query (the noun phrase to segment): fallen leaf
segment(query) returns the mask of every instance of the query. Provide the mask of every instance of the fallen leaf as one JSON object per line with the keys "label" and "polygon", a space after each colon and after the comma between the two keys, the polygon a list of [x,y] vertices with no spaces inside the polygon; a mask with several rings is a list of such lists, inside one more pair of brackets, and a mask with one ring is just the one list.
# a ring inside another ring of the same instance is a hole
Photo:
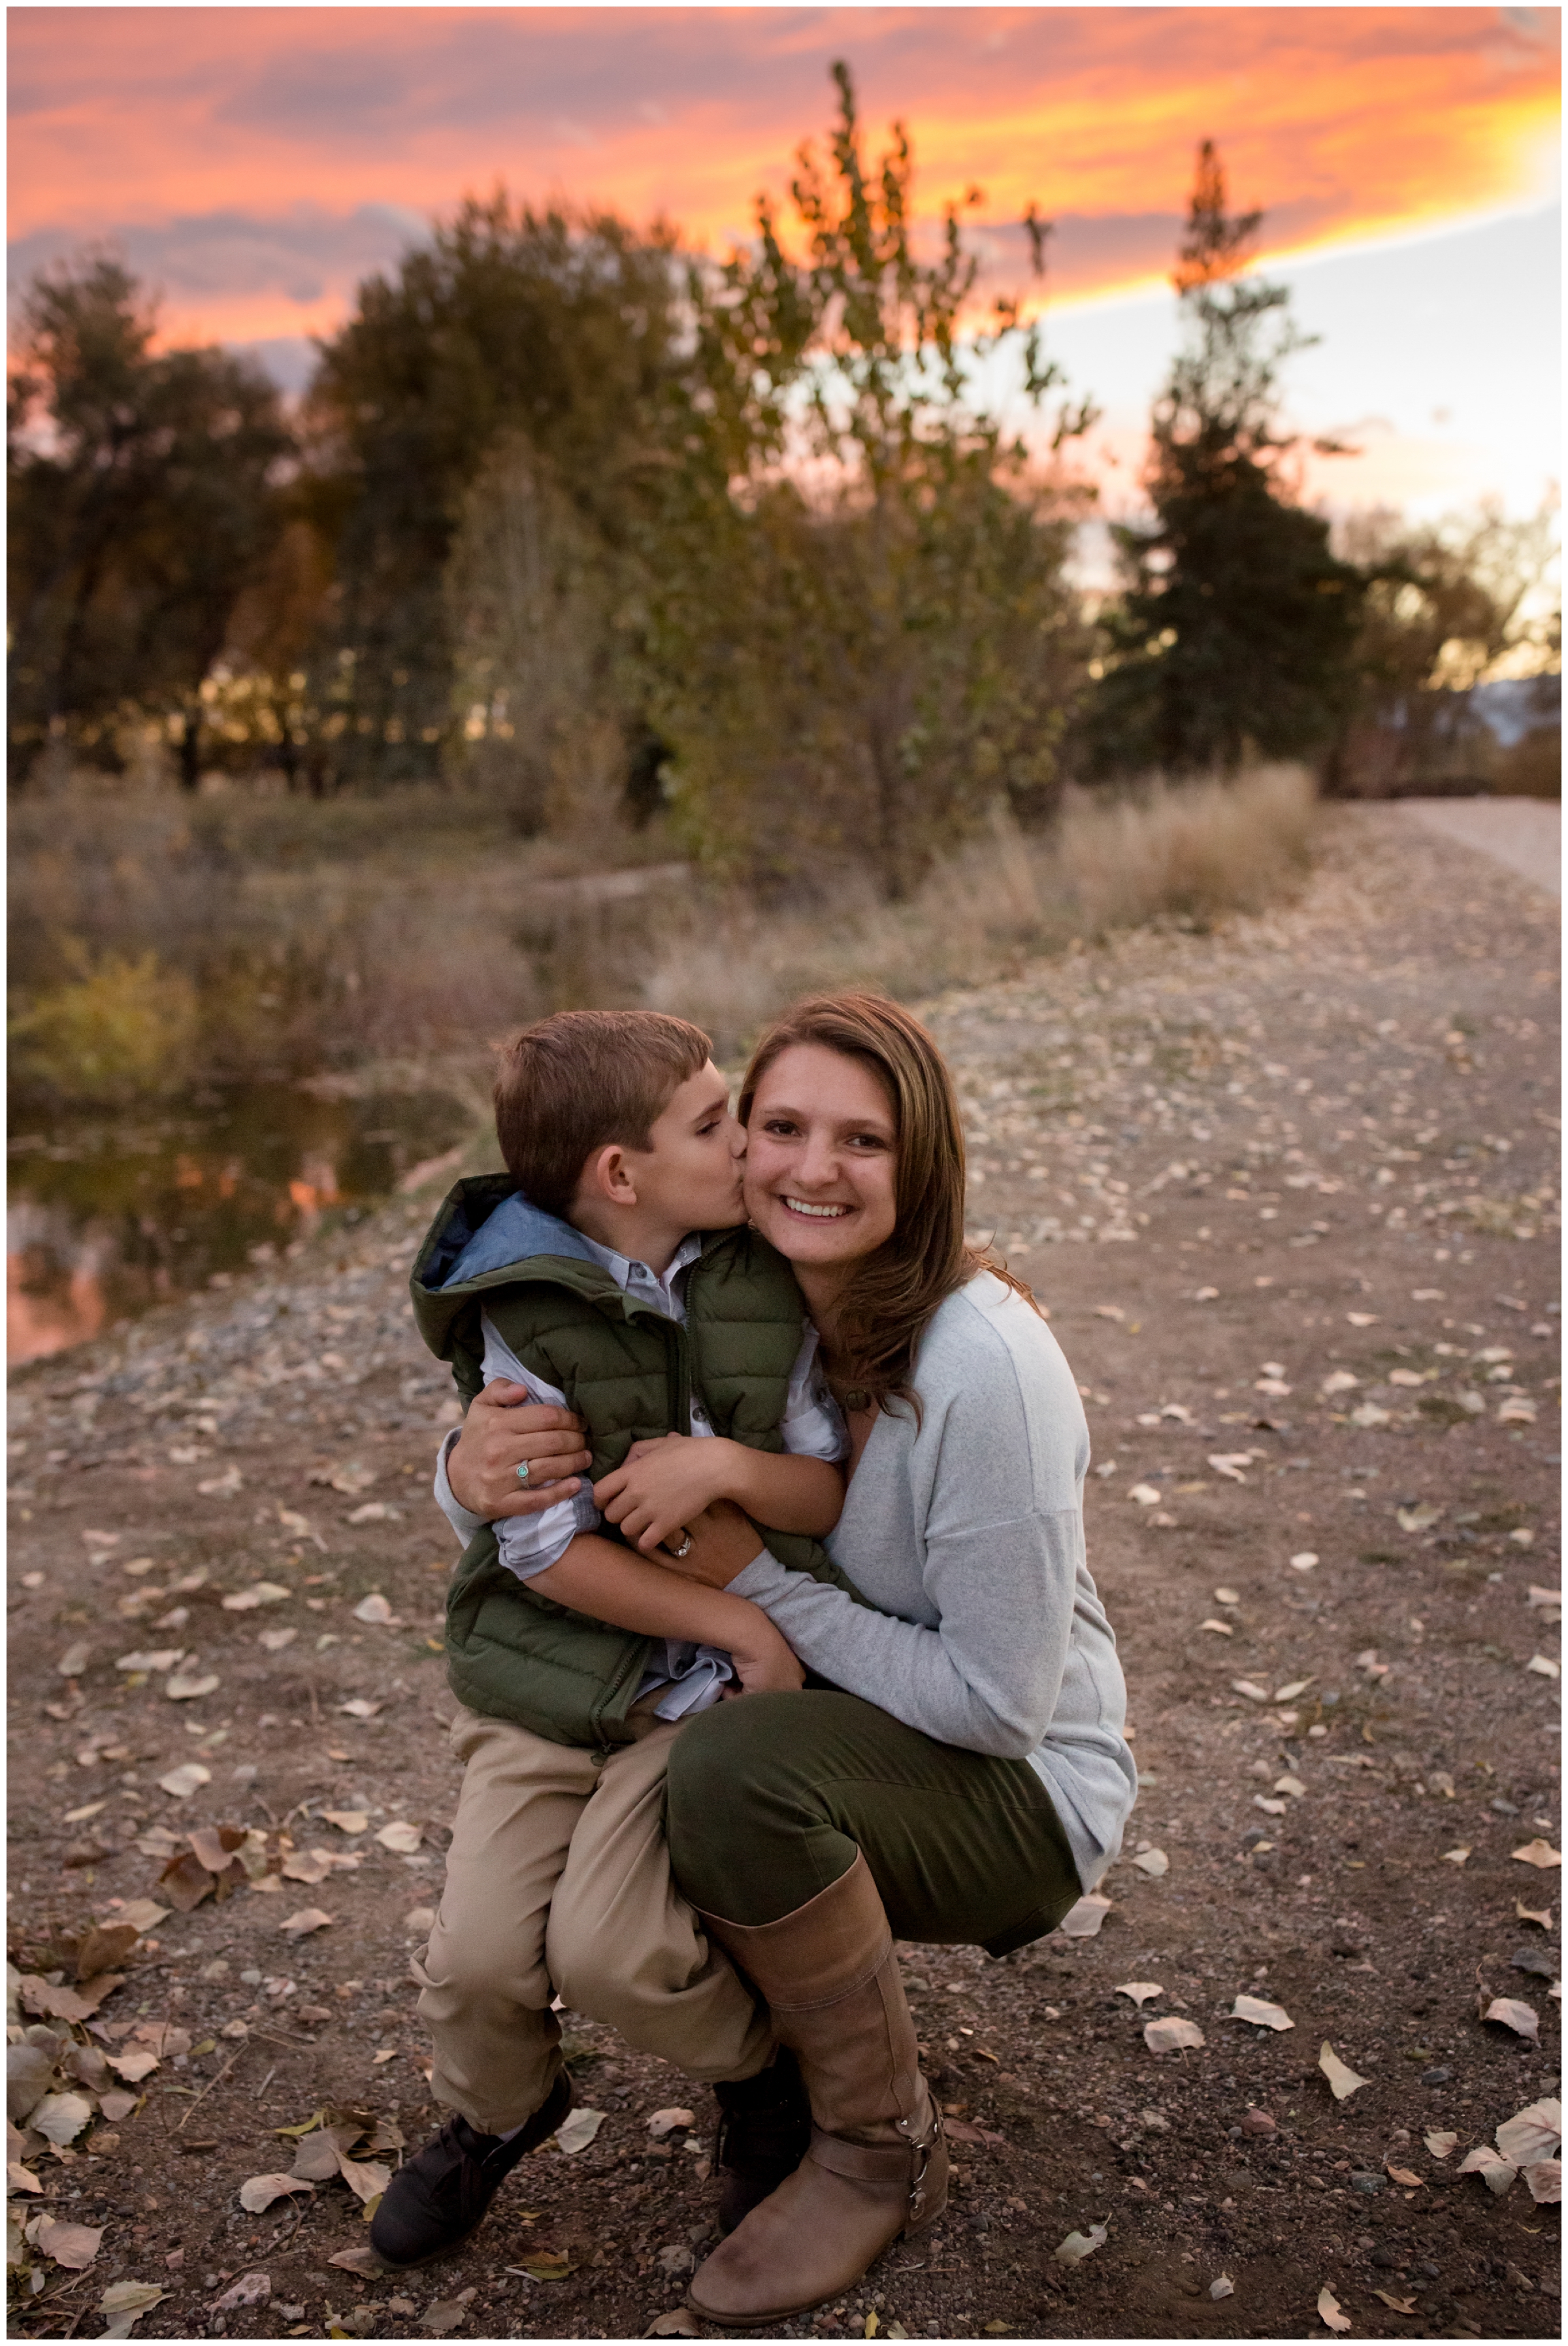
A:
{"label": "fallen leaf", "polygon": [[1227,2298],[1234,2294],[1234,2283],[1228,2275],[1220,2275],[1210,2285],[1208,2293],[1212,2301],[1219,2301]]}
{"label": "fallen leaf", "polygon": [[689,2108],[673,2106],[655,2111],[647,2121],[647,2131],[657,2140],[662,2140],[677,2128],[691,2128],[695,2124],[695,2115]]}
{"label": "fallen leaf", "polygon": [[1562,1593],[1561,1588],[1550,1587],[1530,1583],[1527,1589],[1527,1606],[1532,1609],[1542,1608],[1561,1609]]}
{"label": "fallen leaf", "polygon": [[390,2270],[367,2241],[336,2252],[326,2260],[330,2265],[345,2270],[367,2279],[378,2279]]}
{"label": "fallen leaf", "polygon": [[1145,2023],[1143,2033],[1145,2044],[1149,2050],[1156,2053],[1179,2049],[1202,2048],[1207,2041],[1201,2029],[1195,2023],[1181,2017],[1166,2017]]}
{"label": "fallen leaf", "polygon": [[335,1465],[312,1471],[307,1479],[313,1484],[324,1485],[347,1495],[356,1496],[377,1480],[377,1470],[356,1460],[342,1462]]}
{"label": "fallen leaf", "polygon": [[1071,1907],[1057,1926],[1060,1934],[1071,1938],[1088,1938],[1097,1935],[1107,1913],[1111,1911],[1112,1900],[1098,1893],[1086,1893]]}
{"label": "fallen leaf", "polygon": [[1336,2101],[1343,2101],[1369,2082],[1353,2071],[1339,2057],[1331,2045],[1325,2040],[1320,2048],[1319,2066],[1328,2081]]}
{"label": "fallen leaf", "polygon": [[176,1647],[171,1648],[133,1652],[118,1658],[116,1668],[128,1674],[158,1674],[173,1669],[185,1658],[186,1648]]}
{"label": "fallen leaf", "polygon": [[312,1886],[327,1877],[334,1871],[332,1859],[326,1851],[316,1850],[307,1852],[295,1852],[286,1859],[281,1869],[283,1878]]}
{"label": "fallen leaf", "polygon": [[1254,1794],[1253,1799],[1253,1805],[1268,1814],[1278,1817],[1286,1814],[1286,1804],[1283,1800],[1266,1797],[1261,1794]]}
{"label": "fallen leaf", "polygon": [[574,2110],[556,2130],[555,2138],[558,2147],[565,2155],[574,2156],[585,2149],[593,2142],[604,2122],[606,2113],[596,2110],[580,2107]]}
{"label": "fallen leaf", "polygon": [[27,2240],[44,2255],[65,2270],[75,2272],[86,2270],[97,2257],[103,2236],[103,2229],[59,2222],[45,2214],[30,2221],[25,2228]]}
{"label": "fallen leaf", "polygon": [[1360,1381],[1351,1372],[1341,1369],[1329,1372],[1320,1382],[1319,1392],[1329,1397],[1356,1388]]}
{"label": "fallen leaf", "polygon": [[1092,2224],[1087,2234],[1074,2230],[1058,2244],[1054,2252],[1055,2261],[1073,2267],[1097,2250],[1108,2238],[1108,2228],[1102,2224]]}
{"label": "fallen leaf", "polygon": [[1215,1618],[1207,1618],[1199,1625],[1201,1629],[1228,1637],[1235,1633],[1232,1625]]}
{"label": "fallen leaf", "polygon": [[385,1706],[383,1702],[357,1698],[346,1702],[339,1707],[340,1711],[362,1721],[367,1721],[376,1716]]}
{"label": "fallen leaf", "polygon": [[1288,1561],[1293,1569],[1303,1571],[1314,1568],[1319,1562],[1319,1555],[1312,1551],[1302,1551],[1291,1556]]}
{"label": "fallen leaf", "polygon": [[1344,2316],[1338,2301],[1329,2289],[1326,2286],[1320,2290],[1317,2302],[1317,2311],[1326,2326],[1335,2332],[1347,2332],[1352,2326],[1349,2319]]}
{"label": "fallen leaf", "polygon": [[1408,1533],[1414,1534],[1424,1531],[1441,1520],[1445,1511],[1443,1507],[1423,1500],[1411,1507],[1400,1507],[1396,1510],[1399,1525]]}
{"label": "fallen leaf", "polygon": [[1490,2145],[1482,2145],[1467,2153],[1457,2171],[1461,2174],[1479,2173],[1493,2196],[1505,2196],[1519,2171],[1514,2164],[1504,2158]]}
{"label": "fallen leaf", "polygon": [[1525,1666],[1527,1672],[1542,1676],[1556,1681],[1560,1676],[1559,1664],[1536,1653]]}
{"label": "fallen leaf", "polygon": [[131,2337],[136,2320],[163,2301],[167,2292],[155,2284],[127,2280],[114,2283],[104,2292],[100,2300],[101,2309],[108,2320],[108,2326],[101,2335],[104,2339],[122,2339]]}
{"label": "fallen leaf", "polygon": [[221,1600],[222,1609],[233,1612],[245,1612],[288,1600],[294,1594],[289,1586],[262,1580],[240,1591],[223,1596]]}
{"label": "fallen leaf", "polygon": [[331,1924],[334,1919],[318,1908],[304,1908],[287,1918],[278,1926],[284,1936],[296,1940]]}
{"label": "fallen leaf", "polygon": [[369,1522],[400,1519],[401,1511],[395,1507],[381,1502],[368,1502],[351,1511],[346,1519],[350,1525],[358,1525]]}
{"label": "fallen leaf", "polygon": [[1151,1848],[1135,1855],[1130,1862],[1151,1879],[1160,1879],[1168,1872],[1169,1861],[1166,1851],[1156,1848]]}
{"label": "fallen leaf", "polygon": [[239,2196],[241,2207],[249,2213],[261,2213],[279,2198],[292,2194],[309,2194],[314,2188],[309,2181],[275,2172],[258,2175],[248,2178],[240,2187]]}
{"label": "fallen leaf", "polygon": [[57,1673],[67,1679],[79,1677],[87,1668],[92,1651],[91,1645],[85,1641],[76,1641],[68,1647],[56,1665]]}
{"label": "fallen leaf", "polygon": [[384,1595],[375,1591],[368,1595],[353,1608],[352,1618],[370,1626],[401,1626]]}
{"label": "fallen leaf", "polygon": [[1551,1910],[1532,1910],[1525,1908],[1516,1898],[1515,1913],[1517,1919],[1532,1923],[1543,1930],[1550,1931],[1553,1927],[1553,1918]]}
{"label": "fallen leaf", "polygon": [[1127,1495],[1129,1500],[1142,1506],[1156,1505],[1160,1503],[1162,1494],[1157,1488],[1146,1483],[1139,1483],[1129,1489]]}
{"label": "fallen leaf", "polygon": [[697,2337],[701,2334],[697,2317],[685,2306],[673,2309],[657,2316],[642,2335],[646,2338],[678,2336],[683,2337]]}
{"label": "fallen leaf", "polygon": [[[522,2264],[507,2270],[526,2273],[531,2279],[555,2283],[565,2279],[575,2268],[571,2258],[566,2252],[545,2249],[542,2249],[524,2259]],[[680,2270],[689,2270],[694,2260],[689,2256]],[[672,2269],[666,2265],[667,2272]]]}
{"label": "fallen leaf", "polygon": [[178,1766],[158,1780],[160,1788],[176,1799],[188,1799],[204,1785],[211,1781],[211,1770],[199,1762],[188,1761]]}
{"label": "fallen leaf", "polygon": [[1232,1690],[1253,1701],[1267,1704],[1272,1699],[1268,1689],[1247,1678],[1231,1682]]}
{"label": "fallen leaf", "polygon": [[1470,1845],[1461,1845],[1444,1852],[1440,1862],[1445,1862],[1459,1866],[1465,1865],[1471,1851]]}
{"label": "fallen leaf", "polygon": [[1302,1781],[1293,1774],[1287,1773],[1275,1780],[1272,1787],[1273,1792],[1285,1794],[1293,1799],[1306,1798],[1306,1788]]}
{"label": "fallen leaf", "polygon": [[422,1839],[422,1828],[418,1823],[399,1820],[389,1822],[373,1836],[379,1843],[392,1852],[411,1854],[418,1851]]}
{"label": "fallen leaf", "polygon": [[219,1475],[199,1481],[197,1487],[199,1494],[226,1497],[236,1495],[243,1486],[245,1478],[237,1465],[233,1465]]}
{"label": "fallen leaf", "polygon": [[339,2174],[363,2205],[377,2199],[384,2193],[391,2179],[392,2169],[384,2164],[372,2159],[355,2159],[343,2155],[339,2158]]}
{"label": "fallen leaf", "polygon": [[1418,2310],[1414,2299],[1401,2299],[1380,2289],[1374,2289],[1372,2294],[1392,2310],[1404,2316],[1413,2316]]}
{"label": "fallen leaf", "polygon": [[159,2057],[149,2050],[142,2049],[107,2056],[109,2064],[127,2085],[137,2085],[159,2067]]}
{"label": "fallen leaf", "polygon": [[1532,2163],[1522,2169],[1532,2200],[1539,2204],[1559,2204],[1562,2198],[1562,2160],[1555,2157]]}
{"label": "fallen leaf", "polygon": [[1563,2131],[1561,2101],[1554,2098],[1539,2100],[1523,2108],[1496,2128],[1496,2141],[1502,2155],[1522,2168],[1556,2156]]}
{"label": "fallen leaf", "polygon": [[194,1699],[212,1692],[221,1683],[218,1674],[209,1673],[204,1675],[175,1674],[165,1682],[164,1692],[167,1698],[177,1701]]}
{"label": "fallen leaf", "polygon": [[[125,1960],[136,1944],[143,1926],[129,1920],[122,1909],[120,1919],[107,1926],[94,1925],[86,1932],[76,1950],[76,1969],[78,1982],[86,1982]],[[161,1920],[162,1910],[154,1909]]]}
{"label": "fallen leaf", "polygon": [[1424,2178],[1407,2168],[1385,2163],[1385,2170],[1391,2179],[1402,2187],[1418,2188],[1424,2188]]}
{"label": "fallen leaf", "polygon": [[474,2293],[469,2290],[452,2300],[436,2300],[426,2310],[423,2325],[425,2331],[440,2336],[448,2334],[461,2325],[468,2312],[468,2301]]}
{"label": "fallen leaf", "polygon": [[1279,2032],[1292,2029],[1295,2025],[1284,2009],[1278,2004],[1243,1994],[1237,1994],[1229,2017]]}
{"label": "fallen leaf", "polygon": [[1247,1478],[1245,1471],[1251,1464],[1251,1453],[1212,1454],[1207,1459],[1208,1465],[1223,1478],[1244,1484]]}
{"label": "fallen leaf", "polygon": [[1519,1999],[1501,1997],[1492,1999],[1482,2016],[1485,2021],[1501,2024],[1532,2043],[1539,2042],[1539,2015],[1533,2008]]}
{"label": "fallen leaf", "polygon": [[130,2114],[137,2106],[140,2097],[134,2093],[116,2088],[99,2096],[99,2105],[102,2116],[112,2124],[117,2124]]}
{"label": "fallen leaf", "polygon": [[1274,1698],[1277,1703],[1295,1700],[1315,1681],[1311,1676],[1287,1683],[1277,1690]]}
{"label": "fallen leaf", "polygon": [[270,2275],[262,2270],[252,2270],[240,2275],[223,2294],[213,2301],[210,2310],[215,2312],[224,2312],[245,2307],[266,2303],[271,2296],[271,2284]]}
{"label": "fallen leaf", "polygon": [[1141,2010],[1143,2004],[1165,1993],[1159,1984],[1145,1982],[1129,1982],[1117,1986],[1112,1990],[1114,1994],[1127,1996]]}
{"label": "fallen leaf", "polygon": [[42,2194],[45,2188],[40,2178],[18,2161],[12,2160],[7,2163],[6,2174],[9,2190],[26,2194]]}
{"label": "fallen leaf", "polygon": [[1460,2137],[1457,2133],[1450,2131],[1432,2131],[1425,2134],[1423,2138],[1430,2154],[1435,2158],[1441,2160],[1446,2159],[1459,2145]]}
{"label": "fallen leaf", "polygon": [[66,2092],[45,2096],[27,2115],[28,2127],[59,2148],[70,2144],[87,2124],[93,2116],[92,2104],[80,2095]]}
{"label": "fallen leaf", "polygon": [[260,1631],[258,1640],[267,1652],[275,1653],[281,1651],[293,1642],[299,1634],[297,1628],[290,1627]]}
{"label": "fallen leaf", "polygon": [[428,1933],[433,1926],[436,1917],[436,1910],[426,1905],[410,1911],[403,1918],[404,1928],[418,1933]]}

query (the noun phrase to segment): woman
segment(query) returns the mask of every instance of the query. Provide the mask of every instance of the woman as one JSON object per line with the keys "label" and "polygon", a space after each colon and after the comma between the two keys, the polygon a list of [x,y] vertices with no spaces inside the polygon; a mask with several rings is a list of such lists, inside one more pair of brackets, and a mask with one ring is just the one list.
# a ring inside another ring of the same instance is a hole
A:
{"label": "woman", "polygon": [[851,1433],[851,1481],[830,1550],[866,1603],[779,1566],[742,1516],[721,1507],[697,1521],[677,1569],[753,1599],[767,1610],[814,1677],[803,1694],[758,1694],[701,1714],[685,1726],[668,1762],[667,1831],[676,1878],[717,1939],[770,2004],[777,2037],[795,2054],[812,2106],[812,2146],[799,2168],[743,2219],[693,2278],[693,2308],[731,2327],[767,2326],[843,2292],[899,2234],[931,2223],[945,2204],[946,2157],[892,1951],[892,1939],[980,1943],[999,1956],[1047,1933],[1116,1854],[1135,1790],[1115,1641],[1084,1565],[1081,1504],[1088,1433],[1071,1372],[1026,1291],[964,1245],[962,1135],[952,1082],[931,1036],[905,1010],[871,996],[841,995],[801,1003],[764,1036],[743,1084],[748,1213],[794,1266]]}

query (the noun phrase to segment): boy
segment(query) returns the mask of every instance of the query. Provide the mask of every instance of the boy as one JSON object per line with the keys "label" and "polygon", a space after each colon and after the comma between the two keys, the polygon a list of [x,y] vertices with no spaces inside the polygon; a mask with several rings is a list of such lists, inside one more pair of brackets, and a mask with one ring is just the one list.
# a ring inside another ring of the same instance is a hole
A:
{"label": "boy", "polygon": [[465,1400],[500,1377],[583,1418],[596,1482],[530,1517],[480,1524],[451,1494],[443,1444],[437,1494],[454,1525],[471,1536],[448,1599],[448,1675],[461,1703],[453,1748],[467,1763],[439,1921],[419,1975],[437,2055],[433,2091],[462,2114],[395,2177],[372,2225],[372,2244],[390,2263],[411,2264],[467,2236],[515,2160],[554,2131],[571,2105],[549,2004],[555,1992],[719,2087],[728,2131],[730,2220],[787,2173],[805,2147],[805,2106],[746,1990],[705,1940],[669,1882],[661,1810],[664,1760],[679,1719],[728,1692],[799,1686],[800,1666],[763,1613],[746,1600],[678,1579],[601,1530],[596,1498],[647,1547],[682,1539],[681,1519],[722,1495],[754,1515],[780,1559],[840,1579],[809,1535],[831,1529],[842,1498],[843,1423],[811,1376],[815,1341],[788,1266],[739,1222],[741,1140],[706,1036],[685,1022],[649,1013],[568,1013],[525,1031],[504,1052],[494,1098],[506,1176],[461,1183],[443,1207],[412,1274],[416,1318],[430,1346],[450,1361]]}

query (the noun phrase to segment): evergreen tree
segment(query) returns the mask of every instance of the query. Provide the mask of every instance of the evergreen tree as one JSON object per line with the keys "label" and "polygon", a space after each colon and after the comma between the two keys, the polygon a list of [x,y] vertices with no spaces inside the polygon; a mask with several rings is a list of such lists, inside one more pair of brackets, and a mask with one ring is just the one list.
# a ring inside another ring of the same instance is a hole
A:
{"label": "evergreen tree", "polygon": [[1245,274],[1246,257],[1263,216],[1228,212],[1223,168],[1212,142],[1202,145],[1174,283],[1182,303],[1183,342],[1152,418],[1152,456],[1147,484],[1154,520],[1115,532],[1128,586],[1110,617],[1107,672],[1088,719],[1091,761],[1101,770],[1157,767],[1168,772],[1237,767],[1246,756],[1309,757],[1329,742],[1355,690],[1354,658],[1364,586],[1360,573],[1330,552],[1329,525],[1295,503],[1280,462],[1297,442],[1279,429],[1279,368],[1305,342],[1288,317],[1288,290]]}

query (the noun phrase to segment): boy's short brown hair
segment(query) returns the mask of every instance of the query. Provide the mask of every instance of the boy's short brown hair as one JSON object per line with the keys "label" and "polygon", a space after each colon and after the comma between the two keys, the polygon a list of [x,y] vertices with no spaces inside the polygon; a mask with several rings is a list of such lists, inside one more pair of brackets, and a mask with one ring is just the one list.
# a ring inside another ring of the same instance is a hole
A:
{"label": "boy's short brown hair", "polygon": [[609,1144],[647,1150],[652,1127],[681,1084],[698,1072],[711,1058],[711,1038],[689,1022],[657,1012],[577,1011],[558,1013],[530,1026],[499,1047],[494,1097],[498,1138],[504,1163],[529,1202],[565,1219],[590,1155]]}

